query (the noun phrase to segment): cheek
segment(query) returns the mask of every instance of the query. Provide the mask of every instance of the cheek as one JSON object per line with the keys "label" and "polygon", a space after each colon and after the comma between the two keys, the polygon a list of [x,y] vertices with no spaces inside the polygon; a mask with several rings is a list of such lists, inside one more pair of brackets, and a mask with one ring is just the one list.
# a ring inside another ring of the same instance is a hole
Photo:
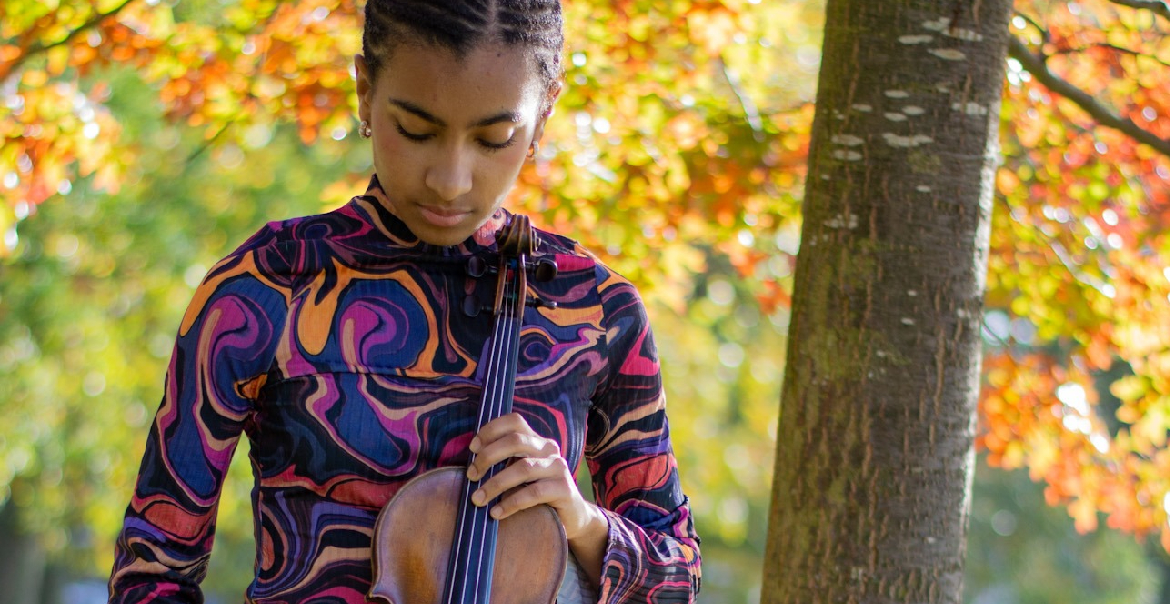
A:
{"label": "cheek", "polygon": [[401,180],[419,169],[418,163],[420,156],[417,148],[411,148],[412,144],[391,130],[376,131],[372,137],[375,168],[385,178],[394,174],[397,180]]}
{"label": "cheek", "polygon": [[403,142],[400,136],[396,136],[389,127],[383,127],[375,130],[372,139],[375,152],[383,155],[397,157],[402,155],[403,147]]}
{"label": "cheek", "polygon": [[486,168],[485,176],[490,179],[495,188],[509,188],[513,185],[515,180],[526,160],[527,147],[514,146],[500,151],[490,156],[484,164]]}

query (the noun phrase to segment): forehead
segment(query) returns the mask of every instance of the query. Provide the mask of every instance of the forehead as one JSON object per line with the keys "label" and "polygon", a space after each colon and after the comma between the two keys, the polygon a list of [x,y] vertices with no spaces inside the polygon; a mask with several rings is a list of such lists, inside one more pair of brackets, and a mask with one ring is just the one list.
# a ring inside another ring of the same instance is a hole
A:
{"label": "forehead", "polygon": [[384,96],[410,101],[447,122],[460,123],[503,111],[518,113],[523,116],[535,115],[542,97],[542,85],[533,58],[521,47],[499,44],[483,44],[475,47],[464,56],[448,49],[428,44],[401,44],[391,53],[377,77],[376,90]]}

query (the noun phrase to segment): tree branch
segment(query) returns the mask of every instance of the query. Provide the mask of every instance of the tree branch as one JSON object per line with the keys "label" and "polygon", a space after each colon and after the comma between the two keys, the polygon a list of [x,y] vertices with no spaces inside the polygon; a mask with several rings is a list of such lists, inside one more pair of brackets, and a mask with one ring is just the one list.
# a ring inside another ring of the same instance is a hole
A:
{"label": "tree branch", "polygon": [[1046,43],[1050,42],[1050,32],[1042,26],[1042,25],[1029,15],[1021,12],[1017,12],[1016,15],[1024,20],[1038,31],[1042,36],[1043,41]]}
{"label": "tree branch", "polygon": [[1170,3],[1165,0],[1110,0],[1112,3],[1138,9],[1149,10],[1165,19],[1170,20]]}
{"label": "tree branch", "polygon": [[63,38],[55,42],[47,43],[38,42],[29,46],[7,66],[0,66],[0,81],[6,80],[9,75],[13,73],[25,62],[32,57],[43,53],[53,48],[64,45],[69,43],[82,33],[96,26],[106,19],[119,13],[135,0],[123,0],[123,2],[106,13],[95,13],[90,19],[71,31]]}
{"label": "tree branch", "polygon": [[190,167],[193,162],[214,145],[219,138],[228,130],[228,128],[235,124],[237,120],[232,120],[223,124],[221,128],[213,135],[205,140],[202,145],[189,154],[185,160],[185,165]]}
{"label": "tree branch", "polygon": [[1149,146],[1158,152],[1170,158],[1170,140],[1164,139],[1141,127],[1131,120],[1115,113],[1087,93],[1050,71],[1046,65],[1044,56],[1032,54],[1022,42],[1012,35],[1009,40],[1009,54],[1041,83],[1057,94],[1070,100],[1091,116],[1095,121],[1104,126],[1115,129],[1141,143]]}
{"label": "tree branch", "polygon": [[1007,340],[995,333],[991,326],[988,324],[985,314],[981,319],[981,325],[983,329],[983,333],[990,337],[995,345],[997,345],[1010,353],[1013,348],[1012,344]]}
{"label": "tree branch", "polygon": [[760,142],[764,141],[763,125],[758,109],[752,100],[743,89],[738,76],[727,64],[721,54],[716,60],[726,81],[739,101],[747,122],[753,132],[754,139]]}
{"label": "tree branch", "polygon": [[1096,42],[1084,46],[1064,48],[1051,53],[1049,56],[1058,55],[1069,55],[1083,53],[1094,48],[1103,48],[1115,51],[1115,52],[1136,57],[1144,57],[1154,62],[1166,67],[1170,67],[1170,62],[1165,61],[1155,56],[1113,44],[1102,42]]}

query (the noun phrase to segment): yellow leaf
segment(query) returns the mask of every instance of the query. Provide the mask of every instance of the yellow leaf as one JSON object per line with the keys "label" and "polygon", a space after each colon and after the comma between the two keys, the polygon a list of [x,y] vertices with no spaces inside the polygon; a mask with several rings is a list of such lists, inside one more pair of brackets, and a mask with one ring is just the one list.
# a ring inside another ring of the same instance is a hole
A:
{"label": "yellow leaf", "polygon": [[1149,389],[1145,379],[1139,376],[1128,376],[1115,381],[1109,389],[1116,396],[1124,401],[1135,401],[1148,393]]}
{"label": "yellow leaf", "polygon": [[28,87],[37,88],[44,87],[48,80],[48,76],[43,70],[31,69],[24,72],[22,83]]}

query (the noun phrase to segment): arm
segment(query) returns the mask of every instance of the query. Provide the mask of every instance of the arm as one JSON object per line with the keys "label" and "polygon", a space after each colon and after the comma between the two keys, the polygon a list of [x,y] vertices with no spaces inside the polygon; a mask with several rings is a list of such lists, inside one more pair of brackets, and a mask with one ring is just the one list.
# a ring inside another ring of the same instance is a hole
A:
{"label": "arm", "polygon": [[600,268],[599,290],[605,315],[608,373],[595,396],[588,423],[586,454],[598,505],[608,518],[608,541],[602,571],[600,601],[607,604],[658,602],[693,602],[701,584],[699,544],[686,498],[681,491],[676,463],[670,443],[664,396],[656,351],[644,306],[632,284]]}
{"label": "arm", "polygon": [[109,583],[110,603],[151,602],[203,602],[199,584],[205,573],[215,531],[215,514],[223,481],[239,437],[250,416],[252,400],[270,366],[280,328],[271,318],[284,315],[284,299],[258,280],[249,256],[231,257],[217,265],[198,289],[183,321],[168,370],[164,396],[151,428],[133,497],[127,509],[124,526],[116,542],[115,561]]}

